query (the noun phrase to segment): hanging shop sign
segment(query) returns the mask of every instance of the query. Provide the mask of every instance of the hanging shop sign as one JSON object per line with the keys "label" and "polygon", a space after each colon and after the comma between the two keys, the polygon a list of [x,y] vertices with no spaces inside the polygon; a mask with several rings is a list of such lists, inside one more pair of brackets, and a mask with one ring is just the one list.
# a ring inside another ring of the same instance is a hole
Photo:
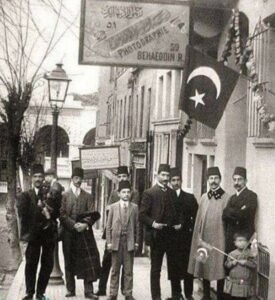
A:
{"label": "hanging shop sign", "polygon": [[119,146],[111,146],[107,147],[98,147],[80,148],[80,160],[81,166],[84,170],[93,170],[108,169],[117,168],[120,164],[120,153]]}
{"label": "hanging shop sign", "polygon": [[189,18],[190,12],[189,1],[172,1],[164,0],[153,1],[141,0],[137,1],[125,0],[108,1],[98,0],[82,0],[80,35],[79,64],[104,65],[156,67],[159,68],[183,68],[184,64],[185,48],[189,41]]}

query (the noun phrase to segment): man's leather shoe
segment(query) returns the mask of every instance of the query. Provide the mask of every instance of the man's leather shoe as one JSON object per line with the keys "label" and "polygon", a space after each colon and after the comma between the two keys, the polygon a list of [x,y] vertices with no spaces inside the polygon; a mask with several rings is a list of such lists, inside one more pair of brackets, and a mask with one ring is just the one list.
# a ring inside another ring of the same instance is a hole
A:
{"label": "man's leather shoe", "polygon": [[45,300],[46,299],[44,295],[42,294],[37,294],[36,296],[36,300]]}
{"label": "man's leather shoe", "polygon": [[85,293],[84,296],[85,294],[85,298],[90,299],[97,300],[98,298],[98,296],[92,293]]}
{"label": "man's leather shoe", "polygon": [[125,300],[134,300],[136,299],[132,296],[125,296]]}
{"label": "man's leather shoe", "polygon": [[95,295],[100,296],[106,296],[106,291],[100,291],[100,290],[96,292]]}
{"label": "man's leather shoe", "polygon": [[76,295],[75,292],[70,292],[68,291],[65,296],[66,297],[74,297]]}
{"label": "man's leather shoe", "polygon": [[29,294],[25,295],[22,299],[23,300],[32,300],[33,298],[33,294]]}

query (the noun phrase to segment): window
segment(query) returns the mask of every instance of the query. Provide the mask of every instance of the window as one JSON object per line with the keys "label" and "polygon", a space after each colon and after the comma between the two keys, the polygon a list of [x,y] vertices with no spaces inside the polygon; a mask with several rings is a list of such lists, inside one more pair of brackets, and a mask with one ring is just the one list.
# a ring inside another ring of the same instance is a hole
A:
{"label": "window", "polygon": [[166,75],[166,90],[165,105],[164,109],[165,107],[164,115],[165,117],[169,117],[170,116],[171,104],[171,91],[172,77],[172,73],[170,70]]}
{"label": "window", "polygon": [[163,76],[160,76],[158,82],[158,90],[157,107],[157,119],[161,119],[162,117],[162,112],[163,96]]}
{"label": "window", "polygon": [[140,112],[140,118],[139,125],[140,123],[139,132],[139,137],[143,137],[144,136],[143,132],[144,124],[144,93],[145,89],[143,85],[141,88],[141,95]]}

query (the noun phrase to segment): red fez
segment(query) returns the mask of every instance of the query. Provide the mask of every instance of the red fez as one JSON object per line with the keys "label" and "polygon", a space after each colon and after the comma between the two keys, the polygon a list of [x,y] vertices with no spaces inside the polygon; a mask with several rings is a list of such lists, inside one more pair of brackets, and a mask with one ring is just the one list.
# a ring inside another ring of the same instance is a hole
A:
{"label": "red fez", "polygon": [[119,186],[118,189],[119,193],[122,189],[130,189],[131,191],[131,185],[129,181],[123,181],[119,182]]}
{"label": "red fez", "polygon": [[181,178],[181,171],[177,168],[171,168],[170,171],[170,178],[175,177],[176,176]]}
{"label": "red fez", "polygon": [[78,167],[74,168],[74,169],[72,173],[72,177],[77,176],[83,178],[84,176],[84,170],[82,168]]}
{"label": "red fez", "polygon": [[168,164],[160,164],[158,170],[158,174],[162,172],[166,172],[170,173],[170,165]]}
{"label": "red fez", "polygon": [[34,164],[31,169],[31,173],[32,175],[40,173],[40,174],[44,174],[44,169],[42,165],[43,164]]}
{"label": "red fez", "polygon": [[218,167],[209,167],[207,171],[207,177],[213,176],[216,175],[220,177],[221,179],[221,174]]}
{"label": "red fez", "polygon": [[119,166],[117,171],[117,175],[124,174],[125,174],[129,175],[128,171],[128,167],[126,166]]}
{"label": "red fez", "polygon": [[238,175],[244,178],[245,180],[247,177],[247,172],[245,168],[243,167],[236,167],[234,171],[233,176],[236,175]]}

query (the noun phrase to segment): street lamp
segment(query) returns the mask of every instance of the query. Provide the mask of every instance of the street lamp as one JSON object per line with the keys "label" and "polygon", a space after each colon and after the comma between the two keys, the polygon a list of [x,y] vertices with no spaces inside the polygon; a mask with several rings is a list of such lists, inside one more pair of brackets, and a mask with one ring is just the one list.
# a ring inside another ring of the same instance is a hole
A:
{"label": "street lamp", "polygon": [[65,71],[62,67],[62,64],[58,63],[60,64],[56,64],[56,68],[45,78],[48,80],[49,100],[52,109],[53,121],[51,136],[51,167],[57,174],[57,142],[58,138],[57,134],[58,126],[58,119],[59,113],[63,107],[67,94],[69,84],[71,80],[68,77]]}
{"label": "street lamp", "polygon": [[[51,167],[55,172],[57,176],[57,155],[58,133],[58,117],[60,112],[63,107],[67,94],[69,84],[71,80],[68,77],[65,71],[62,67],[61,63],[56,64],[56,68],[48,75],[45,76],[48,82],[48,86],[49,100],[52,111],[53,121],[51,133]],[[58,241],[55,246],[54,255],[54,265],[53,270],[50,277],[50,283],[55,284],[63,284],[64,282],[62,278],[63,274],[60,267],[58,253]]]}

